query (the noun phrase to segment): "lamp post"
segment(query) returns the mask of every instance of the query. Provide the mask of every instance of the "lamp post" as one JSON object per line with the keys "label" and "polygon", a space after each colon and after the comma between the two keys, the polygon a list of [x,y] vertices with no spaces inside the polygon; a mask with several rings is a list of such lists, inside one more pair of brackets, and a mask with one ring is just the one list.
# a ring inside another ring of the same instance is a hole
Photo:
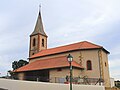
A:
{"label": "lamp post", "polygon": [[73,57],[69,54],[67,57],[68,61],[70,65],[70,90],[72,90],[72,64],[71,64],[73,60]]}

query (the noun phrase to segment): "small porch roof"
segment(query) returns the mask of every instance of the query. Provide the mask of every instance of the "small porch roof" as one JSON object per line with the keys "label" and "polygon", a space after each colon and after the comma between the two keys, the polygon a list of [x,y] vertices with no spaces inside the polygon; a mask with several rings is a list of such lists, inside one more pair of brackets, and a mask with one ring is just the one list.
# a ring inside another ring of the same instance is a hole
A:
{"label": "small porch roof", "polygon": [[[28,64],[13,71],[14,72],[20,72],[31,71],[38,70],[51,69],[60,68],[69,67],[69,62],[67,60],[67,56],[61,56],[59,57],[51,58],[47,59],[37,60],[32,62]],[[75,61],[73,59],[72,66],[80,69],[83,69],[83,67]]]}

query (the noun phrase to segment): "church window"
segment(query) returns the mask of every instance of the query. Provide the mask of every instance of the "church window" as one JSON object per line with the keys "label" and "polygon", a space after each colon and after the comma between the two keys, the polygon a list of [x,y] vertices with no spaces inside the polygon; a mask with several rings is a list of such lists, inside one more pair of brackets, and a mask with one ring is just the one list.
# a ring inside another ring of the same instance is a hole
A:
{"label": "church window", "polygon": [[42,47],[44,47],[44,39],[42,39]]}
{"label": "church window", "polygon": [[88,60],[87,63],[87,70],[92,70],[92,64],[90,60]]}
{"label": "church window", "polygon": [[36,44],[36,39],[34,37],[33,42],[33,46],[37,45]]}

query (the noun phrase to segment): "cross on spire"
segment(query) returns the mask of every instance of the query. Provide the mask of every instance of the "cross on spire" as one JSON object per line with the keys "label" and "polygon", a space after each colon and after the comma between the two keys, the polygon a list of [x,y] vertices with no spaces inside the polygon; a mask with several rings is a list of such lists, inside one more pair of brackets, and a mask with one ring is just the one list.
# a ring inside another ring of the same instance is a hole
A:
{"label": "cross on spire", "polygon": [[41,11],[41,4],[39,4],[39,15]]}

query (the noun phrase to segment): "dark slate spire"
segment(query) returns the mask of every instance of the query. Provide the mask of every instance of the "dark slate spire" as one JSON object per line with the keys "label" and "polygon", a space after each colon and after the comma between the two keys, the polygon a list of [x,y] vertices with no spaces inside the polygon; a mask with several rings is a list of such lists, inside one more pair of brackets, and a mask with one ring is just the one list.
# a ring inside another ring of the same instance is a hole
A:
{"label": "dark slate spire", "polygon": [[34,30],[30,36],[34,35],[39,34],[43,35],[47,37],[47,36],[44,30],[42,20],[40,10],[39,13],[38,18],[36,24],[36,25],[34,29]]}

